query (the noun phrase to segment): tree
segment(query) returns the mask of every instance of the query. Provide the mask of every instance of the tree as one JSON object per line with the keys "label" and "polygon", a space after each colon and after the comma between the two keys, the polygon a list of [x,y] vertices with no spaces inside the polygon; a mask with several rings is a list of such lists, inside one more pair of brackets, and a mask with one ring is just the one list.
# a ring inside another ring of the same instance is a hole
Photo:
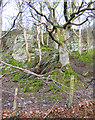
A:
{"label": "tree", "polygon": [[[86,11],[89,10],[87,11],[91,10],[94,10],[95,8],[92,8],[90,7],[93,2],[89,2],[85,8],[84,9],[84,4],[83,0],[81,4],[77,9],[76,7],[75,12],[71,13],[70,11],[70,17],[68,17],[68,11],[67,4],[69,3],[64,1],[64,15],[66,22],[62,25],[61,26],[59,22],[58,24],[56,17],[55,19],[56,14],[55,16],[56,13],[55,12],[56,8],[59,4],[61,2],[57,2],[53,3],[52,7],[49,2],[44,2],[47,4],[49,12],[51,13],[52,17],[52,19],[50,19],[44,14],[40,12],[29,2],[25,1],[25,3],[27,3],[36,13],[37,14],[44,17],[46,21],[50,24],[51,24],[52,28],[51,26],[52,29],[50,30],[49,26],[47,26],[46,22],[42,23],[38,20],[40,24],[43,24],[46,28],[47,32],[48,30],[49,35],[53,41],[54,41],[58,44],[59,48],[58,46],[59,50],[59,60],[62,64],[62,66],[67,65],[65,64],[69,64],[69,57],[66,46],[65,39],[65,33],[66,29],[71,29],[71,25],[79,26],[83,24],[87,21],[89,16],[87,16],[87,18],[82,22],[78,24],[74,23],[73,22]],[[62,30],[60,29],[63,29],[63,33],[61,32]],[[55,38],[54,36],[55,33]]]}
{"label": "tree", "polygon": [[[82,45],[81,32],[81,26],[79,26],[79,52],[81,56],[82,50]],[[79,15],[79,23],[81,23],[81,19]]]}
{"label": "tree", "polygon": [[[45,14],[43,10],[40,10],[40,7],[36,7],[36,3],[32,3],[30,0],[30,2],[23,0],[23,3],[25,3],[25,5],[33,10],[31,16],[31,18],[35,19],[35,22],[37,30],[36,39],[38,43],[39,53],[39,62],[36,67],[38,71],[41,63],[42,58],[41,54],[40,37],[40,26],[44,26],[49,36],[52,40],[52,41],[56,43],[56,45],[54,47],[59,50],[59,61],[61,62],[62,66],[64,66],[70,63],[69,60],[69,55],[67,47],[67,42],[69,39],[65,36],[70,36],[69,32],[70,30],[73,31],[73,26],[80,26],[86,22],[89,20],[87,19],[91,16],[88,15],[85,20],[81,20],[83,21],[77,24],[75,20],[82,16],[83,15],[85,11],[90,11],[95,10],[95,8],[94,7],[90,7],[93,3],[94,2],[89,2],[89,3],[85,5],[85,4],[83,1],[80,6],[76,7],[76,4],[72,4],[75,6],[73,8],[71,4],[70,6],[69,3],[64,1],[64,6],[63,8],[64,14],[61,16],[57,14],[57,9],[58,5],[60,8],[60,0],[59,2],[55,2],[51,4],[49,1],[44,3],[45,7],[49,8],[48,9],[47,12]],[[23,10],[19,8],[19,12],[18,12],[17,16],[15,16],[13,23],[10,29],[6,33],[6,34],[1,37],[1,38],[6,36],[12,29],[16,24],[18,22],[23,29],[24,30],[25,38],[26,36],[26,30],[21,23],[19,23],[20,18],[22,19],[21,13],[22,11]],[[35,76],[40,77],[39,79],[47,74],[41,75],[40,75],[36,73],[30,71],[26,69],[8,64],[0,60],[0,64],[1,63],[10,67],[12,67],[19,70],[29,74],[31,74]],[[62,20],[65,21],[61,23],[60,20],[58,22],[58,17],[62,18]],[[42,34],[42,42],[43,40],[43,32]],[[49,15],[47,15],[47,13],[48,11]],[[77,35],[75,31],[74,31],[76,35]],[[26,38],[26,42],[27,44],[27,40]],[[21,7],[20,4],[19,7]],[[24,16],[27,17],[27,16],[28,15]],[[25,10],[24,13],[26,10],[25,8]],[[43,17],[43,22],[42,20]],[[48,77],[49,79],[49,74]],[[69,4],[69,8],[68,6]],[[43,77],[42,79],[44,79]],[[30,62],[30,59],[29,60]],[[55,84],[55,81],[54,82]]]}
{"label": "tree", "polygon": [[[2,0],[0,0],[0,38],[1,38],[2,32],[2,7],[3,3],[2,5]],[[1,117],[2,115],[1,116],[2,112],[2,98],[1,100],[2,96],[2,92],[0,92],[0,119],[2,119]],[[0,80],[0,91],[2,91],[2,80]],[[0,52],[1,50],[1,39],[0,40]],[[1,75],[1,71],[0,73]]]}
{"label": "tree", "polygon": [[[0,0],[0,39],[2,35],[2,10],[3,6],[2,2],[4,1]],[[1,46],[1,38],[0,40],[0,46]],[[1,48],[1,47],[0,47],[0,48]]]}
{"label": "tree", "polygon": [[19,4],[21,3],[17,0],[18,7],[19,9],[19,13],[20,13],[18,18],[18,22],[19,26],[23,29],[24,35],[26,46],[26,55],[27,53],[28,62],[30,62],[31,58],[31,57],[29,53],[28,46],[27,36],[26,29],[23,27],[22,22],[22,9],[23,3],[22,1],[22,5]]}
{"label": "tree", "polygon": [[[62,15],[62,19],[64,22],[60,23],[62,22],[58,21],[57,7],[59,6],[60,8],[60,0],[58,3],[57,1],[52,3],[52,6],[51,3],[49,1],[42,4],[46,5],[45,6],[45,7],[47,6],[48,7],[44,9],[47,9],[48,8],[48,10],[44,15],[44,11],[42,11],[41,12],[40,7],[34,7],[36,6],[36,2],[34,3],[31,2],[33,1],[28,2],[28,1],[23,0],[23,4],[24,3],[29,6],[29,8],[33,10],[31,17],[38,23],[42,26],[42,24],[48,33],[50,38],[57,44],[56,47],[57,49],[58,47],[59,53],[59,61],[61,62],[62,66],[66,66],[64,65],[69,64],[69,55],[68,53],[66,41],[69,40],[66,37],[66,31],[71,30],[71,31],[73,30],[72,27],[75,26],[80,26],[86,22],[87,22],[89,17],[90,17],[89,14],[87,15],[86,19],[79,23],[80,24],[75,23],[75,20],[77,20],[77,18],[81,17],[85,12],[86,10],[86,12],[95,10],[95,8],[91,6],[94,2],[88,2],[85,6],[85,2],[83,0],[82,3],[81,2],[80,6],[76,6],[76,3],[72,3],[72,5],[70,5],[69,4],[69,2],[65,2],[65,0],[64,0],[63,4],[64,6],[64,10],[63,8],[64,14]],[[12,26],[10,29],[5,35],[7,35],[12,28],[13,28],[16,23],[16,21],[21,13],[19,12],[15,18]],[[51,16],[50,17],[46,14],[49,13]],[[41,17],[43,17],[44,21],[41,20]],[[68,5],[70,6],[68,7],[67,7]],[[59,16],[60,18],[60,15]],[[40,17],[37,17],[38,16]]]}

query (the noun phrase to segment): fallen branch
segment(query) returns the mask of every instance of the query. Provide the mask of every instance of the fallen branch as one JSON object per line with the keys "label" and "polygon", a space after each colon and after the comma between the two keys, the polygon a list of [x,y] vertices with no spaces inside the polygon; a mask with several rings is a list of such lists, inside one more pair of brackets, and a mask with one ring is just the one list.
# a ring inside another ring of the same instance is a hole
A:
{"label": "fallen branch", "polygon": [[16,71],[8,73],[4,73],[4,74],[0,76],[0,79],[7,75],[13,74],[19,71],[20,70],[16,70]]}
{"label": "fallen branch", "polygon": [[14,66],[10,64],[6,63],[5,62],[0,60],[0,63],[4,64],[10,67],[15,68],[26,73],[34,75],[38,77],[41,77],[45,75],[39,75],[26,69],[24,69],[20,67]]}
{"label": "fallen branch", "polygon": [[45,117],[44,115],[44,119],[49,115],[54,108],[58,102],[58,99],[53,106],[46,115]]}
{"label": "fallen branch", "polygon": [[[20,67],[14,66],[10,64],[6,63],[5,62],[0,60],[0,64],[1,63],[10,67],[15,68],[26,73],[34,75],[38,77],[42,77],[50,73],[55,72],[53,71],[52,71],[42,75],[37,74],[26,69],[24,69]],[[6,75],[2,75],[1,78],[4,76]]]}

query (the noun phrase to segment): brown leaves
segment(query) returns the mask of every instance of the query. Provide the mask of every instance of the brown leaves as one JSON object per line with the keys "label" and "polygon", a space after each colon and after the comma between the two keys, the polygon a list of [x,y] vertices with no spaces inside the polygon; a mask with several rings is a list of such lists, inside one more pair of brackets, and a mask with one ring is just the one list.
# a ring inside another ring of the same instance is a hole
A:
{"label": "brown leaves", "polygon": [[[52,112],[50,108],[50,112],[51,111],[48,115],[47,118],[94,118],[93,107],[95,103],[95,101],[89,101],[85,100],[85,101],[80,102],[77,106],[69,108],[70,109],[66,109],[63,107],[59,107],[55,109],[52,109]],[[12,117],[15,118],[13,117],[26,118],[44,118],[42,117],[47,115],[47,113],[45,112],[41,112],[38,110],[32,111],[34,110],[29,111],[25,111],[19,110],[14,113],[13,111],[9,110],[3,110],[2,117],[4,119],[8,117]]]}

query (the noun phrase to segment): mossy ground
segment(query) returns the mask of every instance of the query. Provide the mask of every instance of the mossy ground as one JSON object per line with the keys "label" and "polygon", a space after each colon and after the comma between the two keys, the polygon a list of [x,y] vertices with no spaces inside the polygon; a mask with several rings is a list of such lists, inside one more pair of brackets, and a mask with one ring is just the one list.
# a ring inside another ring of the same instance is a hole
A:
{"label": "mossy ground", "polygon": [[[79,76],[77,74],[70,65],[66,65],[65,67],[61,67],[60,63],[55,62],[54,64],[49,64],[49,59],[51,59],[52,54],[51,56],[47,54],[42,60],[42,67],[44,72],[41,73],[48,72],[49,72],[49,69],[50,71],[53,66],[55,70],[55,71],[50,74],[53,77],[49,79],[53,79],[54,80],[53,82],[52,80],[48,82],[48,89],[44,91],[46,92],[53,91],[54,93],[59,92],[61,91],[61,93],[63,88],[64,91],[68,90],[64,87],[63,87],[64,85],[68,87],[70,87],[71,74],[72,75],[74,75],[75,87],[76,89],[77,85],[80,85],[78,80],[79,80]],[[14,77],[13,78],[13,82],[17,82],[17,84],[22,84],[20,85],[24,87],[23,92],[35,92],[39,91],[42,87],[43,86],[43,82],[40,80],[39,80],[33,76],[31,75],[27,75],[27,74],[20,71],[10,76]],[[22,64],[22,63],[17,61],[16,59],[15,61],[11,55],[13,51],[9,51],[11,52],[7,54],[5,54],[3,59],[8,61],[6,62],[9,63],[15,66],[17,66],[25,68],[31,70],[31,66],[33,68],[37,63],[39,58],[35,58],[33,63],[29,62],[25,63],[27,64]],[[77,58],[76,59],[85,63],[86,63],[90,62],[88,63],[92,64],[93,58],[94,50],[89,51],[91,52],[86,51],[81,54],[83,55],[79,55],[79,53],[77,51],[72,53],[70,56],[71,59]],[[2,69],[2,74],[9,72],[11,72],[15,70],[14,68],[10,68],[10,70],[6,70],[7,66],[4,66]],[[46,46],[44,46],[43,48],[42,46],[42,51],[50,52],[54,52],[53,49],[50,48]],[[89,73],[85,75],[83,76],[85,77],[89,77]],[[57,85],[58,86],[54,87],[55,85],[54,86],[54,81]],[[43,68],[43,66],[45,67],[47,68]],[[54,50],[57,52],[59,51]],[[44,76],[46,77],[49,75]],[[60,87],[62,88],[61,90]],[[58,84],[59,82],[60,84]],[[62,72],[63,71],[65,72]],[[60,85],[61,84],[61,86]]]}

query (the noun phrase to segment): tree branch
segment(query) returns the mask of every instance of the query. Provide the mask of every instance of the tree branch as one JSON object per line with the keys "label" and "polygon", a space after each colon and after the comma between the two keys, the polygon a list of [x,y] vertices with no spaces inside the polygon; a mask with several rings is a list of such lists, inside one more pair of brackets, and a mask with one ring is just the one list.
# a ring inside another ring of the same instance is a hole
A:
{"label": "tree branch", "polygon": [[1,39],[7,36],[8,34],[12,29],[15,25],[15,23],[20,13],[21,13],[23,12],[19,12],[13,22],[12,27],[8,30],[10,31],[7,31],[3,36],[2,35],[0,39]]}
{"label": "tree branch", "polygon": [[54,41],[59,45],[62,45],[60,42],[55,39],[54,38],[51,32],[47,31],[49,32],[49,35],[52,39]]}
{"label": "tree branch", "polygon": [[45,17],[46,20],[53,25],[53,22],[52,22],[46,17],[47,16],[37,11],[34,7],[34,6],[31,5],[29,1],[29,4],[26,0],[25,2],[33,9],[34,9],[36,13],[44,17]]}
{"label": "tree branch", "polygon": [[78,24],[74,23],[69,23],[73,25],[79,26],[83,24],[87,21],[88,21],[88,17],[87,16],[86,20],[82,21],[84,22]]}
{"label": "tree branch", "polygon": [[[26,73],[31,74],[37,76],[37,77],[41,77],[44,76],[44,75],[39,75],[26,69],[24,69],[20,67],[14,66],[13,65],[6,63],[5,62],[0,60],[0,63],[4,64],[3,64],[13,68],[15,68]],[[46,75],[46,74],[45,75]]]}
{"label": "tree branch", "polygon": [[79,39],[79,36],[73,28],[74,35],[75,34]]}
{"label": "tree branch", "polygon": [[[42,75],[37,74],[26,69],[24,69],[20,67],[11,65],[12,64],[5,63],[5,62],[0,60],[0,64],[1,63],[10,67],[17,69],[26,73],[34,75],[38,77],[42,77],[53,72],[55,71],[52,71]],[[4,76],[5,76],[5,75],[4,74]],[[1,77],[2,79],[2,76]]]}
{"label": "tree branch", "polygon": [[49,111],[43,118],[45,119],[51,112],[51,110],[52,112],[54,108],[58,102],[58,99],[53,106]]}
{"label": "tree branch", "polygon": [[7,75],[13,74],[19,71],[20,70],[16,70],[16,71],[8,73],[4,73],[4,74],[0,76],[0,79]]}

